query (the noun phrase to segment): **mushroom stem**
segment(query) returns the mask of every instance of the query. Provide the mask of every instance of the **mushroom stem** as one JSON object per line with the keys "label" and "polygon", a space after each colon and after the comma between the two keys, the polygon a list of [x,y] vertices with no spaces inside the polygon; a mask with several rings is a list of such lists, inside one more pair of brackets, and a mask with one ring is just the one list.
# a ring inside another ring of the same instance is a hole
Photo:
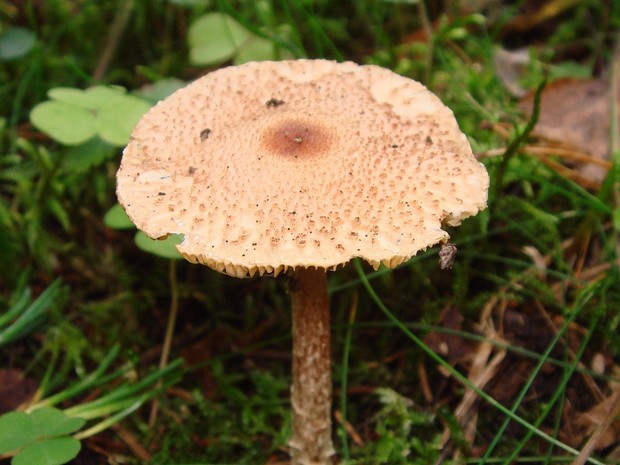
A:
{"label": "mushroom stem", "polygon": [[332,393],[330,322],[326,272],[320,270],[307,268],[294,271],[291,276],[290,289],[292,305],[293,339],[293,357],[291,399],[293,412],[292,427],[292,435],[289,445],[292,449],[292,465],[326,465],[335,452],[333,446],[331,434],[331,415]]}

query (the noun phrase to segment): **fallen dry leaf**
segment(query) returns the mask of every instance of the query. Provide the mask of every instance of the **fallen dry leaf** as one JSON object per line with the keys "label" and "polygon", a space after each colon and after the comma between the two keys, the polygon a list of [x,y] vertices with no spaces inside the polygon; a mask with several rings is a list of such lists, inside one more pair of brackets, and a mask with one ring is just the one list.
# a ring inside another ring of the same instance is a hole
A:
{"label": "fallen dry leaf", "polygon": [[[616,400],[616,394],[612,394],[589,410],[579,415],[576,421],[576,425],[586,429],[586,434],[592,434],[596,428],[604,422],[608,417]],[[620,419],[608,425],[601,434],[595,447],[595,450],[599,450],[604,449],[616,443],[620,440]]]}
{"label": "fallen dry leaf", "polygon": [[495,47],[493,56],[494,67],[498,76],[506,89],[513,97],[523,98],[528,94],[528,90],[523,87],[520,82],[527,70],[531,60],[529,48],[522,48],[514,50],[509,50],[499,47]]}
{"label": "fallen dry leaf", "polygon": [[[472,355],[472,347],[461,337],[455,334],[446,333],[433,331],[428,333],[423,341],[435,352],[445,358],[447,362],[454,366],[460,363],[466,362]],[[440,324],[444,327],[456,331],[462,330],[462,325],[463,317],[458,308],[454,307],[448,307],[442,311],[440,318]]]}
{"label": "fallen dry leaf", "polygon": [[563,13],[567,10],[578,5],[582,0],[550,0],[542,1],[530,0],[521,5],[520,13],[507,24],[502,32],[505,34],[511,32],[523,33],[540,26],[544,23],[559,17]]}
{"label": "fallen dry leaf", "polygon": [[0,369],[0,414],[14,410],[22,404],[32,398],[37,388],[37,381],[31,378],[26,377],[22,371],[11,369]]}
{"label": "fallen dry leaf", "polygon": [[[542,94],[539,120],[534,131],[533,135],[575,146],[581,150],[603,159],[609,159],[610,107],[610,98],[609,84],[603,79],[580,80],[574,79],[567,79],[553,82],[545,88]],[[607,171],[604,167],[591,163],[579,167],[580,174],[594,181],[601,182],[604,178]],[[530,117],[533,106],[533,94],[530,94],[520,102],[519,107]]]}

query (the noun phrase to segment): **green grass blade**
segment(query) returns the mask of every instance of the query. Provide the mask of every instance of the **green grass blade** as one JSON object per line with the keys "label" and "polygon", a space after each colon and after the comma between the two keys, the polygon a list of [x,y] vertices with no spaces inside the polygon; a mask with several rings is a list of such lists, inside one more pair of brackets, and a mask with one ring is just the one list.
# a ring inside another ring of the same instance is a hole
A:
{"label": "green grass blade", "polygon": [[147,395],[152,397],[164,387],[150,390],[160,379],[166,380],[162,386],[168,386],[170,382],[174,383],[180,379],[182,360],[179,359],[174,361],[162,369],[156,371],[139,382],[132,385],[126,383],[115,388],[109,393],[93,401],[67,409],[66,411],[67,415],[78,416],[85,418],[91,418],[119,410],[134,402],[137,396],[139,397],[144,390],[148,390]]}
{"label": "green grass blade", "polygon": [[[408,337],[430,357],[437,363],[449,371],[452,376],[462,384],[473,390],[480,397],[492,406],[522,426],[532,431],[533,433],[557,447],[571,454],[577,456],[579,451],[563,443],[537,428],[502,405],[486,393],[470,383],[466,377],[456,370],[447,362],[434,352],[418,337],[409,330],[383,303],[370,284],[366,277],[365,273],[359,260],[355,260],[355,266],[362,282],[366,290],[377,305],[387,317],[391,321]],[[604,465],[604,463],[594,458],[589,458],[587,462],[597,465]]]}
{"label": "green grass blade", "polygon": [[355,318],[357,307],[357,292],[353,296],[349,318],[346,328],[344,343],[342,367],[340,405],[342,417],[342,424],[341,429],[342,433],[342,451],[344,460],[350,460],[348,443],[347,420],[347,392],[348,380],[349,362],[352,338],[352,334],[354,327]]}
{"label": "green grass blade", "polygon": [[7,344],[27,335],[42,323],[44,319],[44,313],[54,302],[58,295],[60,288],[60,280],[56,280],[31,304],[30,304],[12,324],[0,332],[0,346]]}
{"label": "green grass blade", "polygon": [[31,293],[29,289],[25,289],[21,294],[15,303],[4,314],[0,316],[0,328],[7,325],[8,323],[16,318],[25,311],[29,302],[31,297]]}
{"label": "green grass blade", "polygon": [[54,395],[50,396],[43,400],[31,406],[30,410],[46,406],[52,406],[69,399],[93,387],[102,385],[122,375],[127,370],[126,366],[108,375],[104,376],[104,374],[112,363],[116,358],[120,350],[120,345],[115,345],[110,350],[104,359],[100,363],[97,369],[92,373],[82,380],[75,384]]}
{"label": "green grass blade", "polygon": [[[562,326],[558,331],[530,375],[530,376],[515,400],[510,411],[515,414],[543,366],[547,361],[552,351],[560,341],[570,326],[575,320],[586,303],[590,301],[600,288],[599,282],[584,291],[581,295],[586,297],[579,299],[573,310],[569,312]],[[506,418],[504,422],[498,430],[494,438],[481,459],[483,465],[489,458],[501,439],[510,422],[510,418]],[[542,413],[534,424],[537,428],[552,410],[564,389],[557,389]],[[507,465],[512,462],[516,456],[527,444],[533,433],[533,430],[528,430],[524,438],[519,446],[515,448],[510,456],[503,464]],[[560,386],[564,386],[573,375],[581,358],[577,356],[572,364],[566,368]],[[579,349],[578,354],[582,354],[586,347],[590,337],[585,337]],[[587,334],[591,335],[593,327],[601,313],[599,308],[596,318],[592,318],[590,330]]]}

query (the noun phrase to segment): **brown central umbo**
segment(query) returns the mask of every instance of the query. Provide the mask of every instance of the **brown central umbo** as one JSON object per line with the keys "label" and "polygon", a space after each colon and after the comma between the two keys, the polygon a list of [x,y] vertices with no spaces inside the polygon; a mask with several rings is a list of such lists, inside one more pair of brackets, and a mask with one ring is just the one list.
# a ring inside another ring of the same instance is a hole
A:
{"label": "brown central umbo", "polygon": [[330,131],[325,126],[314,121],[306,121],[298,119],[288,119],[283,121],[279,121],[266,127],[261,140],[263,147],[272,153],[286,157],[297,158],[304,158],[315,157],[327,152],[331,145],[332,136]]}

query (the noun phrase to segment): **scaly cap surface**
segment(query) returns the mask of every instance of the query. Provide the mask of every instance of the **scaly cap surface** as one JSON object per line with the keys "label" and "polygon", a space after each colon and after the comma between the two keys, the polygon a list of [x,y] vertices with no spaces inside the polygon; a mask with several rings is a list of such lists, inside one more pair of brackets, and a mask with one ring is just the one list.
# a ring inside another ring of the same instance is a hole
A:
{"label": "scaly cap surface", "polygon": [[451,111],[421,84],[379,67],[319,60],[300,60],[279,62],[259,62],[220,69],[201,78],[156,105],[139,122],[126,149],[117,175],[119,200],[136,226],[154,239],[173,233],[182,234],[184,239],[177,249],[190,261],[205,264],[218,271],[239,277],[278,273],[297,267],[335,268],[355,257],[362,257],[376,268],[382,263],[393,268],[425,248],[449,238],[441,224],[455,225],[486,207],[489,178],[484,166],[477,162]]}

